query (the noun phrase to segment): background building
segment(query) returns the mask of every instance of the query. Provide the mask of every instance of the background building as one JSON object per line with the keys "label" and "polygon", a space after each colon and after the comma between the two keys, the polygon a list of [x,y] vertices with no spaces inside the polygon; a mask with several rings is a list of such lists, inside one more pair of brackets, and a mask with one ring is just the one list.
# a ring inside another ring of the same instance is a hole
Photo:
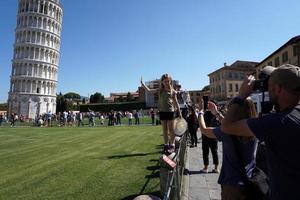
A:
{"label": "background building", "polygon": [[283,64],[292,64],[298,66],[300,66],[300,35],[299,35],[292,38],[278,49],[271,54],[262,61],[256,66],[256,72],[257,76],[263,68],[268,65],[271,66],[278,67]]}
{"label": "background building", "polygon": [[194,90],[190,91],[188,91],[190,98],[191,103],[194,104],[199,104],[201,100],[203,97],[204,96],[208,96],[210,99],[210,91]]}
{"label": "background building", "polygon": [[246,75],[254,74],[255,72],[255,67],[258,63],[257,62],[245,61],[237,61],[232,64],[233,65],[227,66],[225,62],[223,67],[209,74],[210,88],[210,98],[217,101],[221,104],[226,102],[229,99],[237,95],[240,87]]}
{"label": "background building", "polygon": [[[144,100],[146,104],[146,107],[151,108],[149,107],[157,108],[158,104],[158,92],[153,94],[153,93],[146,92],[142,87],[139,87],[138,91],[139,91],[140,100]],[[154,79],[156,80],[145,82],[145,83],[149,88],[150,89],[159,89],[160,85],[160,79]],[[172,85],[174,89],[180,86],[179,81],[177,80],[172,80]]]}
{"label": "background building", "polygon": [[[110,93],[110,97],[106,98],[106,101],[111,103],[114,102],[125,102],[129,100],[130,101],[139,101],[139,93],[137,92],[126,92],[128,93],[124,92],[126,93]],[[127,99],[129,98],[129,95],[131,99]]]}
{"label": "background building", "polygon": [[61,40],[61,34],[63,10],[59,0],[19,0],[17,19],[17,23],[15,31],[15,36],[14,53],[12,63],[12,69],[10,83],[10,88],[8,101],[9,107],[9,113],[15,113],[30,118],[34,118],[37,114],[41,114],[50,111],[55,113],[56,109],[56,99],[57,77],[60,52],[59,52]]}

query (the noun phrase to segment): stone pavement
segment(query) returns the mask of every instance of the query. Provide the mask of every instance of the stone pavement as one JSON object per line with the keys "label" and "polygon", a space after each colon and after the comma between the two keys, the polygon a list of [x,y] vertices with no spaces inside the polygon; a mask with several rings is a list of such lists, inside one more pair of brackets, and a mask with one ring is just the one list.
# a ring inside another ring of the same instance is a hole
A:
{"label": "stone pavement", "polygon": [[[209,158],[209,173],[205,174],[199,171],[203,168],[202,147],[202,142],[200,138],[199,140],[198,147],[192,147],[194,148],[187,147],[186,163],[185,168],[185,174],[183,180],[183,191],[182,200],[221,200],[221,190],[220,186],[217,182],[219,174],[214,173],[210,173],[214,166],[212,158],[210,151]],[[218,150],[220,167],[222,162],[222,145],[219,141],[218,146]],[[198,138],[201,137],[200,133]]]}

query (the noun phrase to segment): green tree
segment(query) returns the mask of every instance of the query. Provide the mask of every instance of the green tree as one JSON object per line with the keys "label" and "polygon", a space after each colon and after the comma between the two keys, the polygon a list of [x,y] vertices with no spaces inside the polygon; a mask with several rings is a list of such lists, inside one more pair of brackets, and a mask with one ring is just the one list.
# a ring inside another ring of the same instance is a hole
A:
{"label": "green tree", "polygon": [[133,100],[133,96],[129,91],[127,94],[126,101],[128,102]]}
{"label": "green tree", "polygon": [[82,98],[81,97],[79,94],[72,92],[68,92],[70,93],[67,93],[63,95],[65,99],[77,100]]}
{"label": "green tree", "polygon": [[114,102],[125,102],[125,98],[124,100],[123,96],[119,96],[119,98],[114,98]]}
{"label": "green tree", "polygon": [[63,96],[61,92],[57,95],[56,102],[56,112],[62,112],[66,110],[67,101],[66,100],[64,97],[64,94]]}
{"label": "green tree", "polygon": [[100,103],[104,102],[104,96],[100,93],[96,92],[96,93],[90,96],[90,103]]}
{"label": "green tree", "polygon": [[1,104],[0,105],[0,111],[7,111],[8,109],[8,104],[7,103],[3,103]]}

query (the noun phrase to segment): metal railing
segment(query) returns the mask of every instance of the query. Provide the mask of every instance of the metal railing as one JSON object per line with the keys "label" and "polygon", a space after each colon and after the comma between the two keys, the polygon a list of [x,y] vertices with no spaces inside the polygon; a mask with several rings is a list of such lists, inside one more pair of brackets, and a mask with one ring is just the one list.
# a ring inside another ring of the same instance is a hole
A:
{"label": "metal railing", "polygon": [[183,175],[185,167],[185,159],[187,143],[188,135],[188,131],[186,131],[179,142],[179,147],[177,148],[176,155],[173,160],[174,161],[176,162],[176,166],[172,169],[166,169],[167,177],[165,188],[161,188],[163,189],[163,200],[179,200],[181,195],[182,189],[182,185]]}

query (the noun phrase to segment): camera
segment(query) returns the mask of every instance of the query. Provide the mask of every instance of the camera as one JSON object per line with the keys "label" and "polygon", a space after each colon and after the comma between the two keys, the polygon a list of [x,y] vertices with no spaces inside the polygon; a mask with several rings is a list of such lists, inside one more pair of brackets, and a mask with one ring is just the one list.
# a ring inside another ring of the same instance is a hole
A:
{"label": "camera", "polygon": [[257,80],[255,80],[253,88],[253,91],[258,91],[263,92],[268,91],[268,82],[270,75],[267,74],[263,72],[262,71],[259,75],[259,79]]}

